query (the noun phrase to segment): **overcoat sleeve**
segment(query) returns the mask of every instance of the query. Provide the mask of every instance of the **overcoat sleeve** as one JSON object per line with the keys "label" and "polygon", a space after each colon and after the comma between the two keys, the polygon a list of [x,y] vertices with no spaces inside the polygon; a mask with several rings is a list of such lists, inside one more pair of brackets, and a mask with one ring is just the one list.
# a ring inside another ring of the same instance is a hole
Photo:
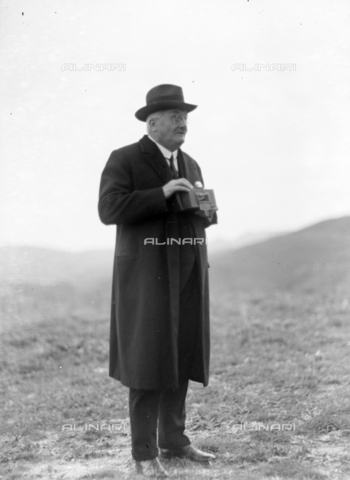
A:
{"label": "overcoat sleeve", "polygon": [[102,222],[107,225],[114,224],[132,224],[143,220],[148,217],[162,213],[167,212],[168,208],[162,187],[158,187],[144,190],[135,190],[133,186],[132,169],[130,162],[122,153],[114,150],[111,154],[102,174],[98,207],[99,215]]}

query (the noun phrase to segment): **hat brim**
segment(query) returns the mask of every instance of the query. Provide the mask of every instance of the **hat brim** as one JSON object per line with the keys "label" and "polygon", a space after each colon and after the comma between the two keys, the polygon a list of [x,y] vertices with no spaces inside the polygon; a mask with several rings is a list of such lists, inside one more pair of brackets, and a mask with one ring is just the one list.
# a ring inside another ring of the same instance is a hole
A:
{"label": "hat brim", "polygon": [[197,105],[194,105],[178,101],[163,101],[157,102],[143,107],[136,112],[135,115],[138,120],[145,122],[148,116],[152,113],[159,111],[171,109],[176,109],[185,111],[189,113],[190,112],[197,108]]}

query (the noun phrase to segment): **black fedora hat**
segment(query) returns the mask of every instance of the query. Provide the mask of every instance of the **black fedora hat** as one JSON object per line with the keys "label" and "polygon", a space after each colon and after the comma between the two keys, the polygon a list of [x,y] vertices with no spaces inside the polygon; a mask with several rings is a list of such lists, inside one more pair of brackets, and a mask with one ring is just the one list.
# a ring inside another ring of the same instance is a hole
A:
{"label": "black fedora hat", "polygon": [[138,110],[135,114],[136,118],[141,121],[146,121],[147,117],[152,113],[158,111],[172,109],[177,109],[189,112],[193,111],[198,106],[186,103],[185,104],[182,88],[178,86],[169,84],[163,84],[153,88],[146,94],[146,106]]}

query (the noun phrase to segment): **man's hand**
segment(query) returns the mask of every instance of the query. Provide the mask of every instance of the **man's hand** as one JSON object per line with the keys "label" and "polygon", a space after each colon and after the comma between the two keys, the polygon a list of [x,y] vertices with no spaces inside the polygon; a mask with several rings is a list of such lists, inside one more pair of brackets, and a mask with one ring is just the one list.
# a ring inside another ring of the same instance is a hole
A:
{"label": "man's hand", "polygon": [[181,192],[188,192],[192,189],[194,188],[188,180],[184,178],[180,178],[172,180],[163,186],[163,191],[166,199],[168,198],[176,192],[178,191]]}
{"label": "man's hand", "polygon": [[206,218],[210,221],[211,221],[213,216],[215,212],[215,210],[210,210],[207,212],[206,212],[202,210],[197,210],[199,211],[194,212],[195,214],[204,218]]}

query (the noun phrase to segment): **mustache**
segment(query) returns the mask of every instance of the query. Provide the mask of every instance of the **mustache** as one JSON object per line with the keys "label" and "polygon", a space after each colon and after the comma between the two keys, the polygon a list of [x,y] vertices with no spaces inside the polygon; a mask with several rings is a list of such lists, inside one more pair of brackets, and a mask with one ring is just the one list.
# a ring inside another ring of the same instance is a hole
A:
{"label": "mustache", "polygon": [[182,127],[177,129],[176,128],[175,133],[180,133],[185,134],[187,133],[187,129],[186,127],[184,128]]}

